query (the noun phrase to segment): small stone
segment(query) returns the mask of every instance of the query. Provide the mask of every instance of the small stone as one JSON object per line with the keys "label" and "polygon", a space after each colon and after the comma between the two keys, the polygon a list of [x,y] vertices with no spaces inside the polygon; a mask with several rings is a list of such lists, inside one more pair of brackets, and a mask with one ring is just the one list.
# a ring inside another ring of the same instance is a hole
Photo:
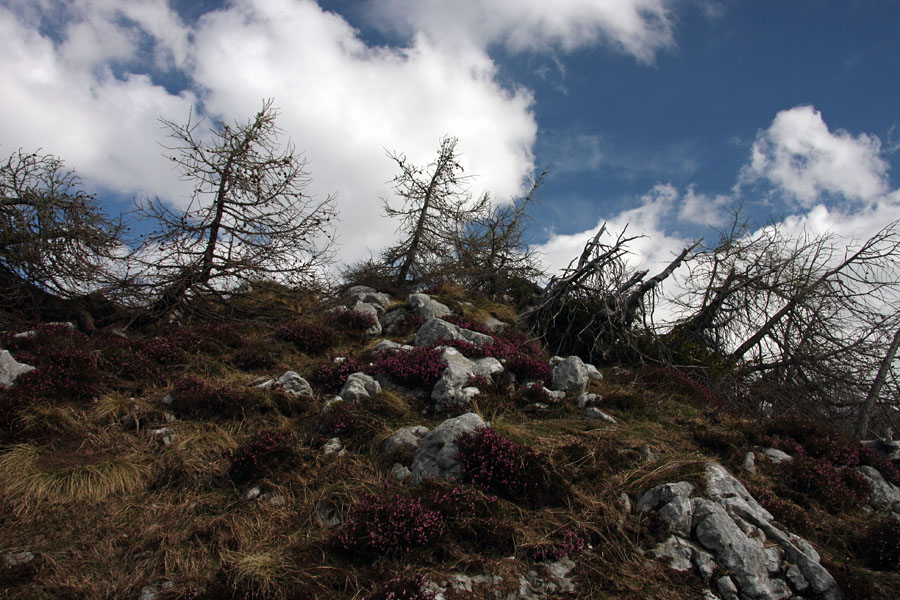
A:
{"label": "small stone", "polygon": [[174,397],[170,394],[166,394],[162,399],[161,402],[167,406],[171,406],[174,402],[175,401]]}
{"label": "small stone", "polygon": [[594,393],[585,393],[580,394],[576,399],[576,405],[582,409],[595,404],[598,402],[598,395]]}
{"label": "small stone", "polygon": [[599,371],[594,365],[585,363],[584,367],[588,377],[594,380],[603,380],[603,375]]}
{"label": "small stone", "polygon": [[261,488],[258,486],[254,486],[246,491],[242,497],[243,502],[248,502],[252,501],[256,499],[260,496],[261,492]]}
{"label": "small stone", "polygon": [[723,600],[738,600],[738,590],[732,579],[726,575],[719,578],[716,583],[719,594]]}
{"label": "small stone", "polygon": [[274,495],[270,497],[267,501],[269,505],[277,507],[286,506],[286,500],[285,496],[278,494],[280,495]]}
{"label": "small stone", "polygon": [[343,456],[346,452],[339,438],[335,437],[328,440],[322,448],[324,455],[332,455]]}
{"label": "small stone", "polygon": [[549,405],[539,402],[534,402],[536,403],[532,403],[527,406],[528,409],[537,410],[545,410],[549,408]]}
{"label": "small stone", "polygon": [[420,441],[431,431],[425,426],[420,425],[405,427],[395,432],[384,441],[382,445],[383,452],[386,457],[390,457],[402,450],[407,450],[413,452],[418,448]]}
{"label": "small stone", "polygon": [[587,407],[584,414],[586,418],[594,420],[603,420],[613,424],[617,424],[617,420],[611,416],[600,410],[594,407]]}
{"label": "small stone", "polygon": [[313,393],[311,385],[302,377],[294,371],[288,371],[278,379],[278,382],[287,393],[303,397],[312,397]]}
{"label": "small stone", "polygon": [[744,457],[740,465],[741,469],[747,472],[752,474],[756,473],[755,456],[753,452],[747,452]]}
{"label": "small stone", "polygon": [[779,464],[792,461],[794,459],[790,455],[778,449],[765,447],[756,447],[764,456],[768,460],[774,464]]}
{"label": "small stone", "polygon": [[639,451],[646,462],[657,462],[660,458],[659,454],[648,444],[645,444],[640,447]]}
{"label": "small stone", "polygon": [[2,557],[4,567],[8,569],[18,569],[26,566],[32,563],[35,559],[34,553],[27,551],[4,554]]}
{"label": "small stone", "polygon": [[411,472],[409,468],[399,463],[394,463],[392,467],[391,473],[394,478],[399,482],[404,483],[409,480],[411,476]]}

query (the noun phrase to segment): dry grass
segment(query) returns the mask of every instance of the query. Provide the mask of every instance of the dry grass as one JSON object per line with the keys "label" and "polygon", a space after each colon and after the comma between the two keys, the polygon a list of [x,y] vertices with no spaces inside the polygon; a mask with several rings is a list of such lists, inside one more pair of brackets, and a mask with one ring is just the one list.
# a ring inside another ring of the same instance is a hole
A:
{"label": "dry grass", "polygon": [[138,454],[109,454],[105,452],[91,452],[76,456],[69,454],[56,454],[53,449],[27,444],[18,444],[0,455],[0,481],[4,491],[21,504],[23,509],[46,503],[61,504],[78,501],[98,502],[114,494],[122,494],[142,488],[148,482],[151,470],[145,459]]}
{"label": "dry grass", "polygon": [[[534,550],[559,541],[566,531],[576,531],[591,547],[574,556],[577,598],[685,599],[702,597],[700,580],[647,561],[642,553],[662,535],[651,519],[627,513],[619,496],[626,492],[632,500],[655,484],[686,479],[698,484],[706,461],[727,459],[740,448],[733,432],[749,424],[698,405],[695,400],[658,385],[647,388],[636,372],[608,370],[605,381],[591,383],[589,390],[604,396],[598,407],[617,418],[618,426],[585,419],[571,397],[541,412],[516,408],[518,397],[498,388],[475,398],[474,409],[504,435],[539,452],[568,487],[568,500],[533,509],[525,502],[483,500],[476,513],[449,517],[439,543],[397,556],[355,556],[337,550],[325,520],[346,518],[365,495],[403,487],[390,478],[391,461],[381,455],[381,442],[406,424],[434,426],[447,416],[422,417],[423,402],[388,390],[352,408],[357,426],[340,438],[347,451],[341,456],[324,456],[320,449],[330,436],[319,432],[324,393],[290,407],[275,391],[262,393],[235,418],[213,414],[209,420],[191,418],[159,402],[173,382],[185,374],[200,375],[212,385],[245,390],[258,375],[277,376],[290,368],[307,377],[318,363],[339,356],[365,357],[375,342],[344,343],[317,358],[270,338],[271,328],[289,317],[315,318],[321,304],[315,294],[262,286],[256,299],[242,299],[238,310],[249,310],[261,299],[278,305],[271,321],[235,322],[247,339],[263,340],[277,356],[274,368],[246,373],[212,350],[194,353],[159,377],[142,383],[140,396],[112,388],[87,406],[37,401],[21,412],[21,424],[32,442],[0,449],[0,550],[29,549],[42,557],[36,573],[0,592],[0,599],[137,598],[143,586],[169,579],[184,598],[195,588],[206,587],[209,597],[304,598],[360,600],[394,577],[422,574],[436,582],[458,573],[499,575],[505,589],[516,589],[520,575],[543,568],[532,559]],[[897,576],[865,571],[846,561],[864,517],[853,513],[839,518],[817,513],[810,516],[823,524],[810,539],[825,556],[842,564],[841,580],[885,598]],[[227,453],[263,431],[291,431],[296,442],[289,461],[237,486],[230,480]],[[467,307],[465,290],[448,288],[441,299],[479,322],[489,315],[514,323],[513,309],[478,297]],[[762,468],[752,483],[766,487],[774,485],[775,476]],[[174,436],[168,446],[149,430],[168,426]],[[241,499],[255,485],[263,492],[255,501]],[[648,461],[641,449],[649,444],[660,458]],[[494,597],[487,586],[467,598]],[[434,489],[450,490],[454,485],[438,482]]]}

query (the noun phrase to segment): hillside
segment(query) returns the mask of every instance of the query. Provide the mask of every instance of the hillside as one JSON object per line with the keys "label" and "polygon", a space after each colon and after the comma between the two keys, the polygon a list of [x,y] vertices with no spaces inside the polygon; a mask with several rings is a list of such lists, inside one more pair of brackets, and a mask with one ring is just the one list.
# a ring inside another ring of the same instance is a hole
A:
{"label": "hillside", "polygon": [[767,417],[742,413],[707,384],[670,367],[630,364],[585,365],[579,358],[551,357],[517,327],[515,309],[452,286],[406,297],[352,287],[338,302],[272,285],[260,285],[246,298],[181,324],[144,324],[84,333],[69,323],[10,323],[0,343],[14,360],[34,367],[0,392],[0,599],[199,599],[656,598],[895,598],[900,587],[900,499],[898,463],[818,422],[795,415]]}

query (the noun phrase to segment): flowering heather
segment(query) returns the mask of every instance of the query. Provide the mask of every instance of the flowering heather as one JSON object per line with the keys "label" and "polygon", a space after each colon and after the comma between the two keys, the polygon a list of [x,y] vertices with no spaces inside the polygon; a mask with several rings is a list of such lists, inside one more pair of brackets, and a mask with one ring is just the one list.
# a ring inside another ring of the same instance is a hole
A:
{"label": "flowering heather", "polygon": [[11,335],[4,336],[3,347],[10,350],[18,361],[34,366],[35,370],[21,376],[17,379],[14,393],[22,398],[38,395],[70,399],[81,399],[90,398],[98,392],[104,378],[99,368],[98,353],[89,350],[89,338],[65,325],[39,325],[35,330],[35,335],[27,338],[17,338]]}
{"label": "flowering heather", "polygon": [[225,457],[232,463],[228,474],[235,483],[242,483],[258,477],[290,454],[292,444],[294,439],[292,433],[281,431],[271,431],[258,434],[234,450],[226,452]]}
{"label": "flowering heather", "polygon": [[857,544],[859,551],[870,566],[874,569],[900,571],[900,520],[889,517],[874,523],[867,528]]}
{"label": "flowering heather", "polygon": [[434,600],[435,594],[431,592],[425,591],[427,584],[426,578],[422,575],[418,575],[414,577],[403,577],[394,579],[381,586],[372,594],[366,597],[366,600]]}
{"label": "flowering heather", "polygon": [[805,533],[812,531],[813,527],[812,521],[804,509],[793,502],[779,498],[774,493],[767,489],[751,485],[745,486],[753,497],[780,522],[794,531]]}
{"label": "flowering heather", "polygon": [[419,347],[408,351],[382,352],[377,354],[374,369],[376,373],[384,375],[404,386],[430,388],[439,380],[446,368],[445,364],[441,361],[442,351],[433,348]]}
{"label": "flowering heather", "polygon": [[457,452],[454,457],[462,466],[462,480],[484,490],[514,501],[526,501],[535,506],[540,506],[546,502],[559,502],[565,495],[561,485],[551,474],[543,458],[535,452],[504,437],[491,428],[484,427],[471,432],[460,434],[456,440]]}
{"label": "flowering heather", "polygon": [[161,365],[167,366],[186,362],[188,351],[192,346],[193,340],[192,336],[186,331],[177,331],[165,336],[156,337],[146,341],[144,344],[143,351],[147,356]]}
{"label": "flowering heather", "polygon": [[572,529],[568,529],[564,531],[561,541],[542,544],[532,547],[529,552],[531,559],[540,562],[552,562],[557,561],[565,557],[574,555],[584,551],[588,546],[587,541],[576,531]]}
{"label": "flowering heather", "polygon": [[546,383],[551,379],[552,373],[548,363],[541,358],[537,358],[523,354],[511,356],[504,365],[506,369],[514,373],[519,379],[526,380],[534,380]]}
{"label": "flowering heather", "polygon": [[172,395],[175,400],[175,408],[186,413],[194,415],[221,415],[228,416],[239,414],[245,406],[252,404],[254,399],[252,394],[249,390],[236,389],[225,386],[214,386],[193,375],[188,375],[181,378],[176,382]]}
{"label": "flowering heather", "polygon": [[259,341],[251,341],[246,345],[236,350],[232,357],[232,363],[239,368],[246,370],[265,369],[273,367],[277,362],[275,356],[268,345]]}
{"label": "flowering heather", "polygon": [[276,338],[293,344],[302,351],[311,354],[320,354],[332,346],[337,333],[333,328],[309,323],[299,322],[280,326],[275,331]]}
{"label": "flowering heather", "polygon": [[414,313],[407,313],[402,319],[397,327],[398,333],[402,333],[415,331],[423,325],[425,321],[424,316]]}
{"label": "flowering heather", "polygon": [[377,553],[406,553],[417,547],[426,545],[441,534],[443,527],[443,519],[439,511],[426,508],[419,499],[404,493],[392,493],[387,490],[379,495],[366,495],[350,511],[343,525],[335,536],[334,541],[340,547],[346,550],[364,554]]}
{"label": "flowering heather", "polygon": [[819,459],[803,455],[796,455],[793,460],[780,465],[783,474],[795,490],[820,500],[833,512],[841,511],[850,507],[864,504],[872,491],[867,478],[852,467],[837,467],[826,459]]}
{"label": "flowering heather", "polygon": [[330,313],[328,318],[331,324],[337,328],[364,331],[375,325],[377,320],[375,316],[369,313],[365,313],[352,310],[339,310]]}
{"label": "flowering heather", "polygon": [[468,358],[480,358],[488,355],[485,349],[471,342],[461,339],[446,339],[438,341],[437,345],[452,347],[458,351],[464,356]]}
{"label": "flowering heather", "polygon": [[359,372],[364,370],[364,365],[355,359],[347,358],[339,363],[331,362],[321,363],[313,372],[310,378],[311,383],[315,385],[325,392],[331,394],[335,394],[339,393],[347,379],[352,373]]}
{"label": "flowering heather", "polygon": [[352,432],[356,424],[356,419],[349,402],[338,402],[331,405],[325,412],[322,417],[319,429],[321,433],[328,435],[335,435],[344,434]]}

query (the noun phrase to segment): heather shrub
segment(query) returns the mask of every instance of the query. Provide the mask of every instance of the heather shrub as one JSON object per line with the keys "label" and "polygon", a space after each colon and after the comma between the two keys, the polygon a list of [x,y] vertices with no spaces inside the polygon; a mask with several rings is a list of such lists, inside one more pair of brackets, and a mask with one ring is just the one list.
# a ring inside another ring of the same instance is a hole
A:
{"label": "heather shrub", "polygon": [[862,534],[856,545],[858,552],[872,569],[900,571],[900,520],[888,517],[869,525]]}
{"label": "heather shrub", "polygon": [[12,353],[18,361],[34,366],[35,370],[20,376],[11,392],[21,400],[38,396],[78,400],[90,398],[98,393],[104,381],[104,376],[99,367],[98,353],[90,350],[88,337],[66,325],[58,324],[45,324],[36,326],[34,335],[27,337],[3,336],[3,347]]}
{"label": "heather shrub", "polygon": [[149,358],[161,365],[168,366],[185,363],[194,342],[193,338],[187,330],[177,330],[167,335],[154,337],[144,342],[143,351]]}
{"label": "heather shrub", "polygon": [[479,358],[487,356],[486,350],[484,348],[463,339],[445,339],[439,341],[438,345],[451,347],[457,350],[464,356],[468,358]]}
{"label": "heather shrub", "polygon": [[457,451],[455,458],[462,466],[461,480],[510,500],[527,503],[536,507],[546,504],[555,504],[566,500],[568,493],[560,477],[552,472],[543,456],[502,436],[493,429],[484,427],[469,433],[460,434],[456,440]]}
{"label": "heather shrub", "polygon": [[523,380],[539,381],[545,383],[551,379],[552,373],[548,363],[539,357],[535,357],[524,354],[517,354],[507,359],[504,365],[507,370],[515,374],[518,379]]}
{"label": "heather shrub", "polygon": [[864,504],[871,492],[871,488],[866,478],[853,467],[837,467],[826,459],[818,459],[803,455],[795,455],[792,461],[780,464],[782,473],[794,490],[820,500],[830,511],[837,512],[850,507]]}
{"label": "heather shrub", "polygon": [[225,323],[206,323],[187,327],[184,333],[190,339],[194,349],[206,352],[220,352],[224,347],[234,349],[243,345],[245,341],[244,337],[233,324]]}
{"label": "heather shrub", "polygon": [[748,490],[756,500],[780,522],[793,531],[805,534],[813,531],[813,522],[803,508],[789,500],[781,499],[768,489],[750,485],[746,485]]}
{"label": "heather shrub", "polygon": [[434,348],[421,347],[406,351],[397,351],[381,352],[377,354],[373,369],[375,373],[383,375],[402,385],[413,388],[417,387],[430,388],[440,379],[446,367],[441,358],[442,352]]}
{"label": "heather shrub", "polygon": [[328,321],[332,327],[343,330],[344,333],[360,333],[365,331],[376,324],[377,319],[374,315],[353,310],[337,310],[328,314]]}
{"label": "heather shrub", "polygon": [[322,434],[333,435],[347,434],[352,432],[357,424],[357,418],[353,411],[351,403],[346,402],[335,402],[322,414],[319,430]]}
{"label": "heather shrub", "polygon": [[269,349],[269,345],[259,340],[253,340],[235,351],[231,360],[234,365],[241,369],[250,371],[260,369],[267,369],[276,365],[276,359],[274,353]]}
{"label": "heather shrub", "polygon": [[335,394],[339,393],[347,379],[352,373],[364,371],[364,365],[355,359],[350,358],[346,358],[342,361],[338,362],[328,362],[322,363],[314,369],[310,378],[310,382],[326,393],[331,394]]}
{"label": "heather shrub", "polygon": [[227,386],[214,386],[194,375],[187,375],[177,380],[171,394],[174,399],[174,405],[176,409],[190,415],[197,416],[212,416],[217,415],[234,416],[242,414],[244,408],[258,404],[259,397],[250,390],[232,388]]}
{"label": "heather shrub", "polygon": [[897,465],[897,461],[892,461],[881,455],[873,449],[867,446],[860,444],[860,464],[872,467],[879,471],[885,479],[896,485],[900,486],[900,470]]}
{"label": "heather shrub", "polygon": [[397,333],[402,335],[416,331],[424,324],[425,320],[423,316],[415,313],[410,312],[405,315],[397,326]]}
{"label": "heather shrub", "polygon": [[362,554],[379,554],[388,553],[401,554],[409,552],[415,548],[426,545],[440,536],[443,528],[443,519],[439,511],[427,508],[420,499],[406,493],[397,493],[387,489],[378,495],[370,494],[366,495],[351,509],[342,526],[335,535],[334,541],[337,546],[345,550]]}
{"label": "heather shrub", "polygon": [[426,591],[427,581],[423,575],[417,575],[413,577],[404,577],[396,578],[382,585],[374,592],[370,595],[364,600],[434,600],[436,594]]}
{"label": "heather shrub", "polygon": [[566,529],[557,540],[538,544],[529,548],[528,553],[531,559],[538,562],[552,562],[557,561],[565,557],[583,552],[588,546],[588,542],[580,533],[573,529]]}
{"label": "heather shrub", "polygon": [[243,483],[253,479],[258,479],[279,463],[292,455],[293,436],[290,432],[278,431],[261,432],[240,445],[237,449],[226,452],[225,456],[230,462],[229,477],[236,483]]}
{"label": "heather shrub", "polygon": [[99,368],[105,373],[112,377],[122,380],[134,382],[143,380],[150,376],[159,375],[160,369],[144,350],[143,344],[118,335],[101,334],[91,339],[91,346],[101,349],[99,360]]}
{"label": "heather shrub", "polygon": [[293,344],[302,351],[311,354],[320,354],[330,348],[338,334],[333,328],[309,323],[298,322],[280,326],[275,330],[276,338]]}

